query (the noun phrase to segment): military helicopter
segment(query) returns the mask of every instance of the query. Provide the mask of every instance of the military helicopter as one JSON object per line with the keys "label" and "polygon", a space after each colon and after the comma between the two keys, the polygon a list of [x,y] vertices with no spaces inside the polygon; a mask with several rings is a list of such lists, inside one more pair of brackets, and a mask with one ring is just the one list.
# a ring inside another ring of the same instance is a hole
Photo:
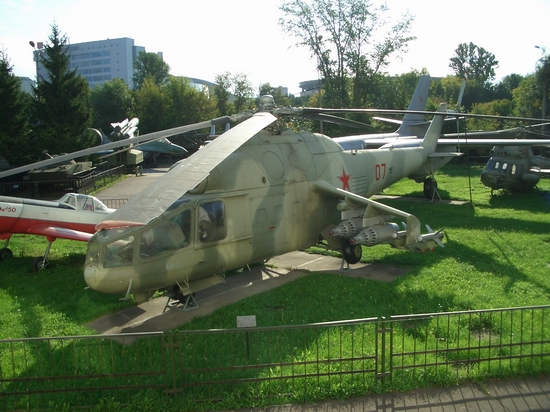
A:
{"label": "military helicopter", "polygon": [[[494,190],[503,189],[515,192],[525,192],[534,188],[539,183],[541,176],[550,176],[550,157],[541,155],[535,155],[531,146],[494,146],[490,152],[491,156],[480,176],[482,183],[491,189],[491,196]],[[548,155],[549,151],[547,147],[540,149]]]}
{"label": "military helicopter", "polygon": [[[326,135],[307,132],[295,132],[287,128],[287,116],[296,116],[301,109],[275,107],[270,96],[261,97],[261,107],[246,120],[218,137],[191,156],[175,164],[161,179],[129,201],[96,227],[97,231],[89,241],[84,276],[89,287],[103,293],[133,295],[135,302],[145,302],[156,290],[170,290],[185,304],[196,292],[223,281],[226,271],[316,244],[321,236],[329,249],[340,250],[346,263],[353,264],[360,260],[363,246],[385,244],[413,251],[426,251],[442,244],[442,231],[422,233],[420,222],[415,216],[367,198],[416,170],[435,152],[446,113],[446,104],[440,105],[420,145],[413,147],[397,147],[368,150],[346,150]],[[405,221],[402,227],[390,220],[396,217]]]}

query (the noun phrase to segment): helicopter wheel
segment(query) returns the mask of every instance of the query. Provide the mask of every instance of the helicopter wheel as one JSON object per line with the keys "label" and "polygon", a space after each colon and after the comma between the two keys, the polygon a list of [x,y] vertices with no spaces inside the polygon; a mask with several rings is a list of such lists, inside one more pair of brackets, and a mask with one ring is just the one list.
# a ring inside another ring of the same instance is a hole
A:
{"label": "helicopter wheel", "polygon": [[1,249],[0,250],[0,261],[5,261],[10,260],[13,256],[13,255],[12,251],[8,248],[3,248]]}
{"label": "helicopter wheel", "polygon": [[437,193],[437,189],[438,187],[437,182],[434,178],[430,177],[429,177],[424,180],[424,194],[427,199],[433,199],[436,193]]}
{"label": "helicopter wheel", "polygon": [[352,245],[347,238],[342,245],[342,252],[344,260],[349,264],[354,264],[359,262],[361,258],[362,254],[362,249],[361,245],[357,244]]}
{"label": "helicopter wheel", "polygon": [[49,263],[48,260],[43,257],[38,257],[34,259],[32,267],[33,272],[37,272],[44,269],[48,266]]}

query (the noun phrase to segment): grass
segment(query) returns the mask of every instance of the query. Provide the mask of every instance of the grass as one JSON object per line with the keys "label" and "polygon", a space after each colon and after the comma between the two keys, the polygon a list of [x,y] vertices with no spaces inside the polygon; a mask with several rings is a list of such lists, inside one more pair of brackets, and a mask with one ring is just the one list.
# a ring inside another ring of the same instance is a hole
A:
{"label": "grass", "polygon": [[[384,199],[383,202],[412,213],[434,229],[445,227],[445,248],[437,248],[433,253],[419,254],[378,246],[364,250],[363,261],[408,267],[408,273],[391,283],[349,278],[341,275],[312,274],[268,292],[248,298],[219,310],[208,316],[194,319],[179,329],[184,330],[222,329],[235,327],[235,316],[256,314],[258,326],[298,325],[310,323],[391,315],[550,304],[550,272],[548,248],[550,241],[550,180],[543,180],[535,191],[519,195],[500,192],[491,197],[490,190],[479,182],[480,167],[472,166],[469,180],[467,169],[460,164],[445,168],[436,175],[443,199],[464,200],[464,204],[417,202],[414,197],[422,197],[422,186],[408,180],[401,181],[385,190],[384,194],[402,196],[398,199]],[[16,258],[1,263],[0,288],[0,338],[10,338],[89,334],[94,333],[83,325],[99,316],[132,304],[118,301],[119,296],[103,295],[85,288],[82,272],[86,244],[59,240],[54,242],[50,257],[51,267],[37,274],[31,272],[32,257],[42,255],[47,241],[39,237],[15,236],[10,244]],[[331,397],[347,397],[364,391],[364,387],[321,385],[322,391],[316,395],[301,391],[294,401],[309,401]],[[396,389],[411,389],[417,385],[449,384],[450,380],[443,376],[404,377],[408,385]],[[235,396],[228,407],[250,407],[246,397]],[[415,330],[409,331],[412,341],[404,341],[403,345],[410,345],[418,335]],[[491,321],[479,320],[483,328],[491,330]],[[155,347],[142,349],[160,354],[160,347]],[[295,356],[307,358],[307,347]],[[480,371],[478,377],[487,378],[487,371]],[[219,356],[231,356],[231,352],[221,351]],[[284,344],[291,355],[293,346]],[[132,350],[141,351],[139,343]],[[520,367],[515,373],[525,373]]]}

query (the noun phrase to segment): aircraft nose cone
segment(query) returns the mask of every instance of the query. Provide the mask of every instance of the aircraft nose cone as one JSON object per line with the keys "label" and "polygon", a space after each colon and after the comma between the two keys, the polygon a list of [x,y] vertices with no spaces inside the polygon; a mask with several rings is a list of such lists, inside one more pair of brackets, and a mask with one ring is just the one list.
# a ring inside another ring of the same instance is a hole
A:
{"label": "aircraft nose cone", "polygon": [[86,283],[90,288],[95,289],[96,289],[97,285],[97,279],[98,267],[94,265],[89,264],[85,266],[84,273],[84,278]]}
{"label": "aircraft nose cone", "polygon": [[487,172],[483,171],[485,172],[482,172],[480,178],[483,184],[488,187],[495,189],[499,189],[501,184],[501,177],[497,175],[493,175],[492,173]]}

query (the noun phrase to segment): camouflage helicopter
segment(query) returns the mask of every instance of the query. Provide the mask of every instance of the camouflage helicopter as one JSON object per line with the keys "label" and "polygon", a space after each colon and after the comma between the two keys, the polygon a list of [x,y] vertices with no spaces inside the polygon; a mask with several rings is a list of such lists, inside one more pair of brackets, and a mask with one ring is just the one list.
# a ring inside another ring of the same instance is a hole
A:
{"label": "camouflage helicopter", "polygon": [[494,190],[503,189],[515,192],[525,192],[534,188],[539,183],[541,176],[550,176],[550,157],[548,157],[549,151],[546,146],[539,150],[547,155],[535,155],[531,146],[494,146],[490,152],[491,156],[480,176],[482,183],[491,189],[491,196]]}
{"label": "camouflage helicopter", "polygon": [[[385,244],[413,251],[424,251],[442,244],[443,233],[431,231],[422,235],[420,221],[413,215],[369,199],[374,194],[418,169],[435,151],[446,113],[446,104],[440,105],[420,145],[413,147],[398,147],[346,151],[332,139],[322,134],[292,131],[287,128],[287,117],[306,109],[276,108],[270,96],[261,98],[261,107],[244,121],[221,135],[189,157],[175,164],[161,179],[129,201],[96,227],[97,231],[88,242],[84,279],[90,288],[103,293],[133,295],[135,302],[145,302],[156,290],[169,290],[186,303],[194,293],[223,281],[226,271],[316,244],[321,237],[326,240],[328,248],[341,251],[345,261],[352,265],[360,260],[363,246]],[[396,217],[404,222],[402,227],[390,220]]]}

